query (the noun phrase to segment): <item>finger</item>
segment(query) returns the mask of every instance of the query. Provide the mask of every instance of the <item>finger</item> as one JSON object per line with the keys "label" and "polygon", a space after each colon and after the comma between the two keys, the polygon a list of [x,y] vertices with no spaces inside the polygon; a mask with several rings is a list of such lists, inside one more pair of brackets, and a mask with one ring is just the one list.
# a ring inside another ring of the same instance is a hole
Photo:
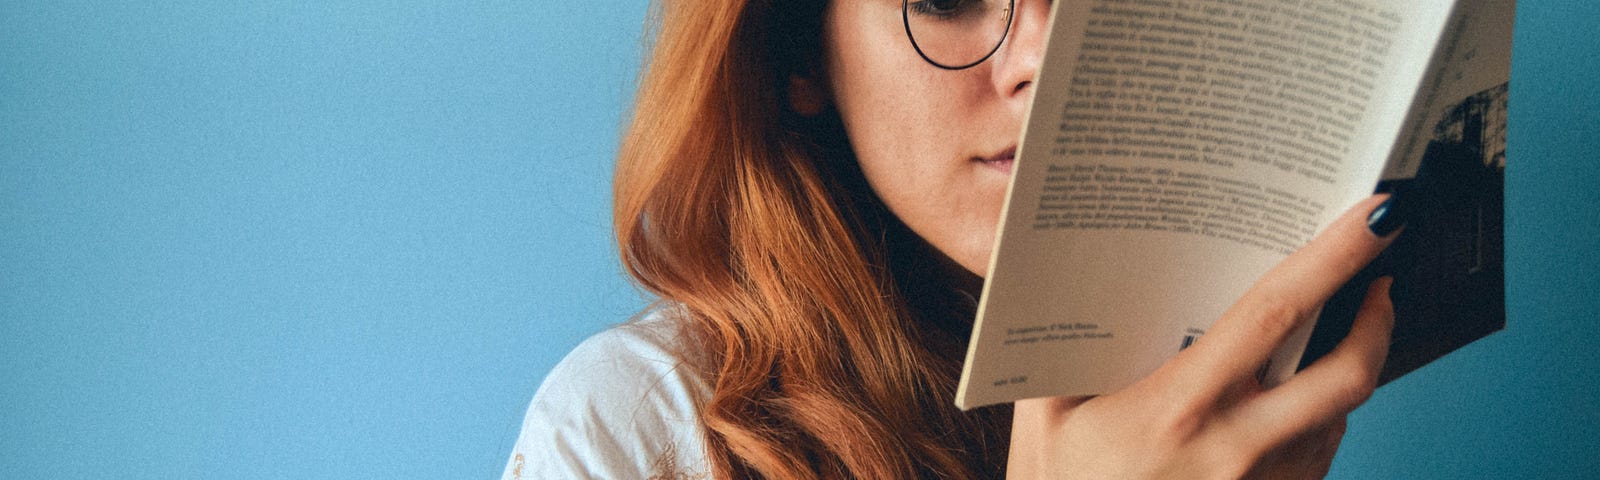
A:
{"label": "finger", "polygon": [[1345,430],[1346,420],[1342,417],[1331,421],[1285,444],[1276,446],[1261,458],[1260,462],[1246,474],[1244,478],[1278,479],[1283,478],[1303,479],[1323,478],[1326,474]]}
{"label": "finger", "polygon": [[1019,400],[1015,402],[1014,419],[1018,420],[1017,425],[1027,424],[1048,425],[1060,423],[1062,419],[1084,403],[1096,397],[1094,396],[1078,396],[1074,397],[1050,397]]}
{"label": "finger", "polygon": [[[1395,236],[1379,237],[1368,228],[1368,216],[1386,200],[1388,196],[1375,196],[1357,204],[1329,226],[1322,234],[1270,270],[1236,303],[1218,320],[1196,346],[1197,363],[1212,374],[1236,379],[1253,374],[1299,325],[1318,312],[1328,298],[1391,243]],[[1206,349],[1197,348],[1209,343]]]}
{"label": "finger", "polygon": [[1322,434],[1323,443],[1311,459],[1315,460],[1301,478],[1323,478],[1327,476],[1340,445],[1347,426],[1345,418],[1341,417],[1338,421]]}
{"label": "finger", "polygon": [[1244,420],[1260,427],[1254,433],[1265,442],[1283,441],[1324,424],[1331,418],[1341,418],[1366,401],[1375,388],[1387,355],[1393,323],[1393,310],[1388,294],[1393,278],[1383,277],[1373,282],[1349,334],[1334,350],[1291,378],[1285,383],[1254,398],[1246,411],[1252,418]]}

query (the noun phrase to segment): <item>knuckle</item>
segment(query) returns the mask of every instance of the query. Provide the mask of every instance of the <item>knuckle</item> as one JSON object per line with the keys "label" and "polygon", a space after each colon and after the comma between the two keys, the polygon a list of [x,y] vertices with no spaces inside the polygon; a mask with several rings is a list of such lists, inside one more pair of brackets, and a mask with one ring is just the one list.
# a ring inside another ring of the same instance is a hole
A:
{"label": "knuckle", "polygon": [[1369,260],[1371,254],[1368,249],[1363,246],[1348,248],[1338,249],[1329,256],[1329,260],[1339,271],[1353,273],[1361,269]]}
{"label": "knuckle", "polygon": [[1199,457],[1207,464],[1202,470],[1209,472],[1205,477],[1212,478],[1247,478],[1267,454],[1259,448],[1249,448],[1237,443],[1215,442],[1204,447],[1205,453]]}
{"label": "knuckle", "polygon": [[1168,407],[1162,410],[1157,420],[1158,432],[1162,437],[1180,443],[1185,443],[1203,429],[1214,407],[1210,402],[1195,398],[1188,399],[1174,402]]}
{"label": "knuckle", "polygon": [[1153,442],[1165,449],[1187,450],[1208,443],[1202,439],[1213,437],[1228,428],[1221,405],[1217,403],[1216,399],[1201,395],[1183,395],[1165,400],[1156,408],[1150,411],[1151,417],[1145,434],[1148,440]]}
{"label": "knuckle", "polygon": [[1330,437],[1335,439],[1343,437],[1347,430],[1347,423],[1342,417],[1340,420],[1335,422],[1328,428],[1327,433]]}
{"label": "knuckle", "polygon": [[1308,310],[1292,301],[1278,296],[1268,295],[1251,309],[1250,315],[1255,319],[1254,325],[1262,333],[1274,336],[1290,331],[1307,316]]}
{"label": "knuckle", "polygon": [[1352,410],[1364,403],[1372,396],[1376,387],[1376,374],[1363,370],[1344,377],[1340,377],[1341,381],[1336,385],[1332,393],[1333,399],[1346,410]]}

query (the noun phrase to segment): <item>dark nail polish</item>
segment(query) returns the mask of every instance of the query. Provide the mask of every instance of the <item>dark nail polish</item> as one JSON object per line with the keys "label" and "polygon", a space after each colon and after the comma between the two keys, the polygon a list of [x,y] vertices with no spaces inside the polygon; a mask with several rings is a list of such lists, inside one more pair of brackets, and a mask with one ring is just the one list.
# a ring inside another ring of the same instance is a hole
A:
{"label": "dark nail polish", "polygon": [[1392,195],[1371,212],[1367,220],[1369,230],[1379,237],[1386,237],[1405,224],[1404,216],[1396,204],[1397,196]]}

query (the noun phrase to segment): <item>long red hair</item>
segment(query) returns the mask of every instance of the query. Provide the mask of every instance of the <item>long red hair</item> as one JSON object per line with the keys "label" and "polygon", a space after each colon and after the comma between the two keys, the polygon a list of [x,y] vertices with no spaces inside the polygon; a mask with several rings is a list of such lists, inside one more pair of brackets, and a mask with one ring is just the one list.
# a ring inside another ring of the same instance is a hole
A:
{"label": "long red hair", "polygon": [[621,146],[615,180],[615,228],[624,265],[640,285],[681,308],[691,348],[712,359],[713,394],[701,412],[707,428],[706,446],[717,478],[988,478],[1003,475],[1010,417],[1009,407],[959,412],[952,401],[973,310],[949,285],[949,271],[937,253],[886,212],[861,176],[835,113],[805,117],[791,111],[784,92],[791,74],[819,75],[824,2],[800,0],[663,0],[654,11],[656,32],[630,124]]}

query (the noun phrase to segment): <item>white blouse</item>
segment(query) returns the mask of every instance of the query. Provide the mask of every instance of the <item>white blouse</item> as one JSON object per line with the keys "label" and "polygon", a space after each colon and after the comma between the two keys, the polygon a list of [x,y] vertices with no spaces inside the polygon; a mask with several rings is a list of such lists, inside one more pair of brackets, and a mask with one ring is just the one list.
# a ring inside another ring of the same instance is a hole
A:
{"label": "white blouse", "polygon": [[698,408],[711,394],[710,380],[702,364],[684,356],[676,346],[683,344],[676,323],[659,309],[635,321],[611,328],[582,342],[551,371],[533,397],[502,480],[543,479],[585,479],[710,478]]}

